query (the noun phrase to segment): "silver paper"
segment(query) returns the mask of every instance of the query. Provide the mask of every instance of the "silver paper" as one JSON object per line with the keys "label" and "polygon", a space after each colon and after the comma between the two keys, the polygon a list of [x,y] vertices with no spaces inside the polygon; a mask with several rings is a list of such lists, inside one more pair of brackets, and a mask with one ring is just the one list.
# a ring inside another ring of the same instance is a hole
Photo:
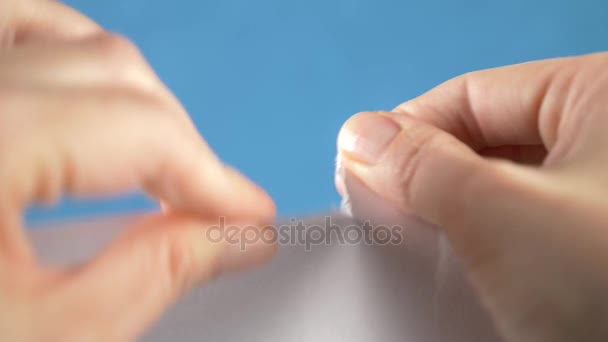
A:
{"label": "silver paper", "polygon": [[[489,320],[479,306],[455,259],[450,256],[449,245],[441,251],[441,237],[436,231],[415,220],[400,217],[398,221],[406,227],[404,243],[398,246],[383,246],[363,244],[344,244],[316,245],[309,251],[302,245],[282,245],[271,263],[258,269],[216,280],[197,289],[182,299],[153,326],[141,340],[146,341],[395,341],[460,341],[464,342],[497,340]],[[66,225],[62,227],[30,230],[31,239],[41,259],[49,263],[68,263],[77,262],[90,257],[125,227],[132,218],[116,219]],[[354,220],[335,214],[331,219],[342,227],[353,224]],[[306,219],[305,225],[322,224],[325,218]]]}

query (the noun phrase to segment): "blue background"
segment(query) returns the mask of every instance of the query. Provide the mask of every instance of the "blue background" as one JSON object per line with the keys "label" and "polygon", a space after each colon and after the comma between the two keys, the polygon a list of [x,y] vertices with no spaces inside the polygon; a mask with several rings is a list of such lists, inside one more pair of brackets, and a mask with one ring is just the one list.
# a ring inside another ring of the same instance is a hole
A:
{"label": "blue background", "polygon": [[[608,0],[551,1],[415,0],[313,0],[301,1],[279,0],[210,0],[168,1],[146,0],[69,0],[69,4],[82,11],[110,30],[122,33],[138,44],[160,76],[184,103],[204,136],[220,156],[259,183],[274,197],[280,213],[315,212],[337,204],[339,200],[333,185],[335,139],[341,125],[350,115],[362,110],[389,109],[447,79],[468,71],[537,59],[608,50]],[[27,218],[33,220],[151,208],[155,205],[140,195],[116,199],[80,202],[66,200],[56,209],[35,208],[28,211]]]}

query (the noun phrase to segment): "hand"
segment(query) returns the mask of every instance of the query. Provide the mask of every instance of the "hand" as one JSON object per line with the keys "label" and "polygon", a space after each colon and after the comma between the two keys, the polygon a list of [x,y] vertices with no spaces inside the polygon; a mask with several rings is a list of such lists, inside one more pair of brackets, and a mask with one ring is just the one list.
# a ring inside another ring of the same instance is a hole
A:
{"label": "hand", "polygon": [[[214,243],[206,239],[205,228],[217,224],[219,215],[234,224],[263,226],[274,217],[274,204],[262,190],[219,161],[199,135],[181,105],[156,76],[134,45],[122,37],[105,33],[88,19],[57,3],[45,1],[9,1],[0,6],[0,14],[9,16],[1,24],[4,49],[0,51],[0,213],[0,340],[13,341],[102,341],[134,339],[179,295],[192,286],[218,274],[254,265],[268,259],[274,250],[273,246],[261,243],[241,252],[236,244]],[[28,203],[42,201],[53,202],[65,193],[75,196],[94,196],[120,193],[142,188],[168,207],[168,214],[152,215],[139,221],[93,260],[76,268],[46,268],[36,262],[22,227],[21,212]]]}
{"label": "hand", "polygon": [[31,43],[38,43],[46,41],[71,40],[85,37],[102,32],[101,27],[88,18],[69,7],[53,0],[3,0],[0,4],[0,48],[8,48]]}
{"label": "hand", "polygon": [[608,326],[605,321],[608,310],[608,272],[604,266],[608,256],[608,175],[608,53],[580,57],[542,61],[471,73],[453,79],[389,112],[360,113],[347,121],[338,139],[344,167],[373,191],[405,212],[410,212],[442,228],[464,263],[469,276],[503,336],[509,341],[603,341],[608,339]]}

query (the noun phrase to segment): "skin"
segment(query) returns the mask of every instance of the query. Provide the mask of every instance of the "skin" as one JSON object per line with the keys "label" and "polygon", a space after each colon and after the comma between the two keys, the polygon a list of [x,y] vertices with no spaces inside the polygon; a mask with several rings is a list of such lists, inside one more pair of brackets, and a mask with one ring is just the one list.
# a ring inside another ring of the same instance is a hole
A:
{"label": "skin", "polygon": [[[230,246],[206,241],[204,231],[222,215],[234,224],[263,226],[274,218],[274,204],[262,190],[219,161],[194,128],[182,106],[156,76],[134,45],[124,38],[105,32],[89,19],[59,3],[43,0],[0,2],[0,276],[0,341],[100,341],[136,339],[157,316],[184,291],[221,273],[249,267],[269,259],[275,247],[266,244],[241,253]],[[606,182],[608,110],[608,54],[536,62],[477,72],[458,77],[388,112],[359,113],[348,121],[340,133],[339,148],[347,171],[396,206],[441,227],[464,262],[471,280],[506,341],[602,341],[607,339],[608,273],[601,267],[608,254]],[[39,265],[23,233],[21,213],[30,202],[53,202],[62,195],[97,196],[126,192],[141,188],[163,203],[166,212],[141,219],[92,261],[74,268],[50,268]],[[360,149],[375,143],[368,138],[378,118],[391,121],[399,130],[372,162],[360,156]]]}
{"label": "skin", "polygon": [[[600,53],[579,57],[541,61],[470,73],[451,80],[389,112],[368,112],[355,115],[343,127],[338,140],[345,168],[370,189],[402,210],[413,213],[443,229],[458,255],[462,258],[470,279],[506,341],[604,341],[608,339],[608,326],[604,320],[608,311],[608,273],[603,265],[608,255],[608,178],[605,173],[608,162],[608,53]],[[398,128],[396,136],[387,142],[383,135],[371,134],[378,119],[388,120]],[[370,145],[381,140],[383,146],[370,162]]]}
{"label": "skin", "polygon": [[[89,19],[58,3],[42,0],[0,2],[0,192],[0,341],[115,341],[134,340],[170,304],[187,289],[220,274],[252,266],[267,260],[275,250],[272,244],[254,245],[241,253],[237,244],[213,243],[206,239],[205,228],[217,224],[219,215],[225,217],[227,224],[263,226],[273,221],[275,210],[272,201],[262,190],[232,169],[221,163],[200,136],[179,102],[159,80],[134,45],[122,37],[105,32]],[[61,196],[101,196],[129,192],[140,188],[163,203],[166,212],[142,218],[91,261],[78,267],[62,268],[42,267],[34,257],[22,227],[21,216],[24,207],[33,202],[54,202]]]}

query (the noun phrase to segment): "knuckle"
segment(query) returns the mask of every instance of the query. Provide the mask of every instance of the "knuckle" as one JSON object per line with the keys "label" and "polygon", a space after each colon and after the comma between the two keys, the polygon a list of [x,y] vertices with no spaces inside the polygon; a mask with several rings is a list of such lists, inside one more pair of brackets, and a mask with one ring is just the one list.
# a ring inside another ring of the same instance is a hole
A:
{"label": "knuckle", "polygon": [[167,264],[167,270],[170,278],[175,285],[180,289],[186,284],[192,269],[192,263],[191,253],[187,245],[182,243],[174,242],[169,244],[169,246],[166,250]]}
{"label": "knuckle", "polygon": [[158,255],[160,259],[161,271],[164,276],[169,292],[178,294],[183,292],[191,285],[194,280],[194,274],[196,270],[193,255],[192,247],[181,239],[172,239],[164,239],[160,242],[157,250],[159,251]]}
{"label": "knuckle", "polygon": [[400,186],[406,194],[405,199],[410,206],[416,199],[414,196],[417,191],[415,189],[418,176],[425,164],[427,158],[433,154],[436,149],[447,144],[452,143],[444,134],[437,134],[428,130],[422,129],[417,129],[413,127],[404,131],[401,138],[408,141],[398,145],[404,146],[397,151],[399,161],[395,168],[395,172],[397,172],[397,177],[400,181]]}
{"label": "knuckle", "polygon": [[98,43],[100,47],[109,53],[124,54],[137,53],[138,50],[134,43],[130,41],[127,37],[114,33],[105,33],[99,37]]}
{"label": "knuckle", "polygon": [[155,112],[161,110],[164,112],[183,112],[183,109],[177,100],[172,96],[170,91],[164,86],[148,63],[145,57],[134,43],[127,38],[118,34],[112,33],[104,33],[95,40],[94,47],[99,64],[110,77],[113,83],[120,86],[121,91],[127,89],[131,90],[130,95],[136,94],[141,95],[139,99],[156,107]]}
{"label": "knuckle", "polygon": [[121,35],[113,33],[104,33],[96,40],[96,47],[99,53],[99,56],[106,62],[125,67],[129,67],[133,65],[142,63],[143,58],[137,46],[127,38]]}
{"label": "knuckle", "polygon": [[100,65],[109,76],[114,84],[120,85],[121,87],[130,89],[157,100],[166,107],[177,108],[176,101],[169,91],[162,83],[157,76],[154,71],[136,45],[126,37],[112,33],[104,33],[95,42],[96,57]]}

